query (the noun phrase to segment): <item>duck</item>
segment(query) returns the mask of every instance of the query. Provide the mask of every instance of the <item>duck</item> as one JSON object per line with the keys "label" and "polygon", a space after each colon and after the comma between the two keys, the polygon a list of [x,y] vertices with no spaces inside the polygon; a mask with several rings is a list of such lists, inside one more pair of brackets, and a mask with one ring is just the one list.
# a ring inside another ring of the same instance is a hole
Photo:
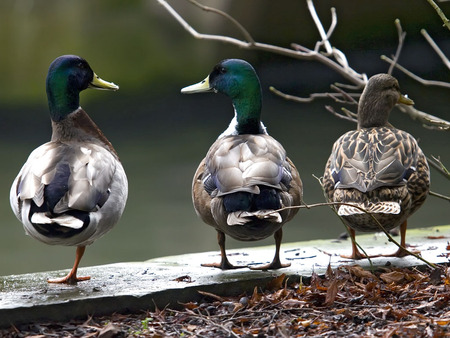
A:
{"label": "duck", "polygon": [[128,194],[128,184],[126,175],[117,153],[103,133],[79,104],[80,92],[88,88],[117,91],[119,87],[113,83],[103,80],[95,74],[86,60],[76,55],[64,55],[57,58],[51,63],[46,80],[46,89],[50,114],[52,131],[51,140],[32,151],[10,188],[10,204],[15,215],[23,225],[26,234],[46,244],[53,245],[76,246],[75,262],[69,273],[63,278],[48,279],[49,283],[75,284],[80,281],[89,280],[91,276],[77,276],[77,270],[87,245],[91,244],[112,229],[119,220],[124,210]]}
{"label": "duck", "polygon": [[282,240],[282,226],[295,216],[302,201],[303,189],[299,173],[292,161],[288,158],[282,145],[270,135],[261,120],[262,94],[260,82],[255,70],[248,62],[240,59],[225,59],[217,64],[203,81],[186,87],[180,91],[185,94],[209,92],[221,93],[229,97],[234,108],[234,115],[228,127],[211,146],[195,172],[192,184],[192,198],[195,211],[202,221],[216,229],[221,255],[221,263],[206,263],[201,265],[225,270],[246,267],[242,265],[233,265],[228,260],[225,247],[226,235],[240,241],[254,241],[261,240],[273,235],[275,240],[275,254],[271,263],[249,268],[261,270],[276,269],[291,266],[281,262],[279,253]]}
{"label": "duck", "polygon": [[414,137],[408,133],[392,126],[388,121],[390,113],[396,104],[414,105],[414,101],[401,94],[398,80],[391,75],[382,73],[371,76],[363,91],[358,104],[357,121],[357,129],[347,132],[337,139],[326,164],[322,181],[326,200],[333,203],[346,203],[342,205],[335,205],[334,209],[347,227],[352,241],[352,252],[350,256],[342,256],[353,259],[361,259],[367,257],[359,251],[355,241],[355,231],[370,232],[382,231],[377,221],[388,231],[400,227],[400,248],[394,253],[383,256],[403,257],[407,255],[406,246],[407,219],[423,205],[429,192],[430,178],[429,167],[425,156]]}

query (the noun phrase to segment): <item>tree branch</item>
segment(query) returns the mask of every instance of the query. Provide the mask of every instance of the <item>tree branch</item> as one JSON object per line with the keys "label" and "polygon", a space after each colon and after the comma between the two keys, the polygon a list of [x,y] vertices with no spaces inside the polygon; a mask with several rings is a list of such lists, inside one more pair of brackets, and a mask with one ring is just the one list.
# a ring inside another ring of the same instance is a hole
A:
{"label": "tree branch", "polygon": [[398,44],[396,53],[394,57],[393,56],[393,61],[390,66],[388,70],[388,74],[391,75],[395,66],[398,62],[399,57],[405,40],[406,34],[407,33],[403,31],[399,18],[395,20],[395,25],[397,29],[399,42]]}
{"label": "tree branch", "polygon": [[[157,0],[181,25],[188,32],[196,39],[205,40],[218,41],[234,45],[244,49],[264,51],[286,56],[296,59],[317,61],[322,63],[342,76],[352,83],[360,88],[364,86],[366,82],[366,78],[365,74],[359,74],[349,67],[345,65],[343,66],[324,55],[302,46],[303,51],[291,49],[253,41],[253,38],[249,41],[241,40],[227,36],[207,34],[200,33],[193,28],[177,11],[164,0]],[[214,13],[218,14],[233,22],[235,24],[237,21],[219,10],[215,10]],[[243,32],[247,32],[239,23],[240,31]]]}
{"label": "tree branch", "polygon": [[444,131],[450,131],[450,122],[437,117],[418,110],[412,106],[400,104],[401,105],[397,105],[398,109],[404,113],[408,114],[413,120],[419,121],[422,125],[431,129],[439,130]]}
{"label": "tree branch", "polygon": [[439,48],[435,42],[427,32],[424,28],[423,30],[422,28],[421,33],[433,49],[436,53],[441,59],[445,66],[450,70],[450,63],[449,59],[445,56],[441,49]]}
{"label": "tree branch", "polygon": [[[326,32],[317,14],[312,0],[306,0],[309,10],[321,37],[321,41],[317,42],[314,50],[298,44],[291,44],[292,49],[258,42],[254,40],[249,32],[235,19],[223,11],[202,5],[195,0],[188,0],[192,3],[203,10],[217,14],[229,21],[239,30],[244,37],[244,41],[232,37],[199,33],[165,0],[157,0],[194,38],[206,40],[217,41],[234,45],[244,49],[264,51],[286,56],[296,59],[318,61],[342,76],[352,84],[334,84],[337,87],[354,90],[360,90],[367,82],[367,75],[363,73],[358,73],[349,66],[345,54],[337,48],[332,46],[329,40],[337,24],[337,17],[335,9],[331,9],[332,21],[328,32]],[[450,122],[425,113],[409,106],[399,105],[399,109],[414,119],[429,127],[439,130],[450,130]],[[391,64],[390,73],[393,67],[398,68],[421,83],[428,85],[436,85],[450,89],[450,83],[424,80],[399,65],[396,61],[399,57],[404,41],[405,35],[398,19],[396,23],[399,39],[399,45],[393,61],[382,55],[382,59]],[[307,98],[302,98],[290,95],[284,94],[272,87],[273,92],[287,99],[299,102],[310,102],[316,98],[329,97],[338,102],[340,97],[347,99],[343,93],[334,94],[326,93],[318,93],[312,94]],[[444,62],[449,62],[431,38],[427,39],[427,34],[422,33]],[[318,51],[323,44],[326,54]],[[355,97],[361,94],[348,94]]]}
{"label": "tree branch", "polygon": [[426,158],[430,166],[437,170],[437,171],[443,175],[448,179],[450,179],[450,173],[448,170],[441,161],[440,158],[435,158],[437,157],[432,156],[432,158],[426,156]]}
{"label": "tree branch", "polygon": [[446,82],[429,80],[424,79],[416,75],[402,66],[398,64],[394,63],[396,62],[383,54],[380,58],[384,61],[393,65],[402,72],[416,81],[426,86],[437,86],[445,88],[450,88],[450,83]]}
{"label": "tree branch", "polygon": [[[347,93],[337,87],[332,85],[331,87],[340,93],[313,93],[308,96],[310,97],[301,97],[287,94],[279,90],[272,86],[269,87],[269,90],[275,94],[287,100],[302,103],[308,103],[312,102],[316,99],[328,98],[332,98],[335,102],[342,103],[349,103],[357,102],[353,97],[359,98],[360,93]],[[343,100],[339,99],[341,96]]]}
{"label": "tree branch", "polygon": [[203,5],[194,0],[189,0],[191,3],[198,7],[207,12],[210,12],[218,14],[224,17],[237,27],[237,29],[241,32],[244,37],[244,39],[248,41],[250,44],[254,44],[255,42],[253,38],[249,32],[236,20],[228,14],[218,9],[206,6]]}
{"label": "tree branch", "polygon": [[432,0],[427,0],[429,4],[433,7],[443,22],[445,24],[442,26],[446,26],[450,31],[450,22],[448,18],[447,18],[443,12],[436,3]]}

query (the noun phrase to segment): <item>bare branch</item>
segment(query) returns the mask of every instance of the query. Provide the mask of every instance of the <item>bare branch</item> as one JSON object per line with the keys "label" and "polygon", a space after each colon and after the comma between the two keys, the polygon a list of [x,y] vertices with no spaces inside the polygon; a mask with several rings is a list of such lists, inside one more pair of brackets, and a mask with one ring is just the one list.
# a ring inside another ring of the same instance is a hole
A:
{"label": "bare branch", "polygon": [[194,0],[189,0],[191,3],[198,7],[207,12],[212,12],[220,15],[224,17],[235,25],[242,34],[247,41],[252,44],[256,42],[254,40],[253,38],[247,30],[236,20],[228,14],[218,9],[206,6],[203,5]]}
{"label": "bare branch", "polygon": [[330,87],[335,90],[343,96],[346,101],[346,103],[357,105],[359,103],[352,97],[359,97],[360,95],[360,93],[353,93],[349,94],[339,87],[335,85],[331,85]]}
{"label": "bare branch", "polygon": [[448,196],[443,195],[435,192],[429,191],[429,195],[443,199],[450,202],[450,197]]}
{"label": "bare branch", "polygon": [[[334,93],[313,93],[308,96],[310,97],[301,97],[293,95],[287,94],[270,85],[269,90],[275,94],[287,100],[302,103],[308,103],[312,102],[316,99],[329,98],[333,98],[336,102],[343,103],[350,103],[347,101],[347,97],[352,100],[355,101],[351,96],[355,97],[359,97],[361,95],[358,93],[346,93],[346,96],[339,93],[338,94]],[[337,97],[341,96],[346,100],[341,100]]]}
{"label": "bare branch", "polygon": [[[398,64],[395,64],[395,67],[416,81],[426,86],[437,86],[446,88],[450,88],[450,83],[446,82],[429,80],[424,79],[416,75],[402,66]],[[391,64],[394,64],[394,60],[393,60],[388,57],[382,54],[381,58],[382,60]]]}
{"label": "bare branch", "polygon": [[[338,87],[343,88],[350,90],[361,90],[364,86],[361,87],[349,85],[347,84],[337,83],[333,84]],[[366,75],[364,73],[364,83],[367,83],[368,80]]]}
{"label": "bare branch", "polygon": [[432,0],[427,0],[429,4],[433,7],[443,22],[446,27],[450,30],[450,22],[448,18],[447,18],[443,12],[436,3]]}
{"label": "bare branch", "polygon": [[356,122],[357,118],[357,114],[352,112],[344,107],[341,108],[341,109],[345,114],[347,116],[354,119]]}
{"label": "bare branch", "polygon": [[[296,59],[317,61],[322,63],[336,72],[355,85],[361,87],[365,85],[364,74],[360,75],[349,68],[343,66],[324,55],[302,46],[303,51],[286,48],[258,42],[241,40],[227,36],[207,34],[200,33],[193,28],[179,13],[164,0],[157,0],[182,26],[186,30],[196,39],[205,40],[218,41],[234,45],[244,49],[264,51],[286,56]],[[247,31],[241,26],[240,30],[242,33]],[[222,15],[223,12],[216,10],[215,13]],[[228,16],[225,18],[229,19],[232,17]],[[233,18],[232,22],[237,22]],[[350,74],[349,70],[353,71]],[[360,76],[355,76],[356,73]]]}
{"label": "bare branch", "polygon": [[164,0],[158,0],[159,3],[179,22],[185,30],[186,30],[195,38],[208,40],[219,41],[233,44],[243,48],[249,48],[252,44],[249,42],[243,41],[233,38],[225,36],[205,34],[202,34],[198,32],[184,20],[184,18],[180,15]]}
{"label": "bare branch", "polygon": [[437,117],[426,113],[416,109],[412,106],[400,104],[401,105],[397,105],[398,109],[404,113],[408,114],[412,119],[418,121],[424,125],[436,130],[446,131],[450,131],[450,122]]}
{"label": "bare branch", "polygon": [[354,118],[344,115],[341,114],[336,112],[332,106],[326,105],[325,108],[334,115],[339,118],[348,121],[355,123],[357,123],[357,120]]}
{"label": "bare branch", "polygon": [[[315,52],[319,52],[320,45],[324,45],[326,51],[328,55],[332,55],[333,52],[331,44],[328,39],[329,37],[327,33],[326,33],[320,20],[315,9],[314,4],[312,0],[307,0],[307,5],[310,12],[312,18],[318,30],[322,40],[316,44]],[[337,21],[337,17],[335,20]]]}
{"label": "bare branch", "polygon": [[407,33],[403,31],[399,18],[395,20],[395,25],[397,29],[399,42],[398,44],[396,53],[390,66],[388,72],[388,74],[392,75],[392,74],[394,67],[398,62],[399,57],[405,40],[406,34]]}
{"label": "bare branch", "polygon": [[330,25],[330,27],[327,33],[327,41],[330,38],[335,29],[337,25],[337,17],[336,10],[333,6],[331,9],[332,21]]}
{"label": "bare branch", "polygon": [[432,158],[426,156],[427,162],[428,160],[429,165],[435,169],[445,177],[448,179],[450,179],[450,173],[448,170],[441,161],[440,158],[435,158],[437,157],[432,156]]}
{"label": "bare branch", "polygon": [[[221,42],[231,44],[247,50],[256,50],[269,52],[302,60],[318,61],[348,80],[352,84],[335,84],[335,86],[343,89],[360,90],[367,82],[367,75],[353,70],[348,64],[347,59],[344,53],[331,45],[329,39],[337,24],[337,17],[335,9],[331,9],[332,17],[332,22],[327,34],[321,23],[313,4],[313,0],[307,0],[307,4],[322,39],[315,51],[301,45],[292,44],[290,48],[286,48],[254,41],[249,32],[236,20],[222,11],[199,4],[196,0],[188,0],[203,10],[217,14],[230,21],[244,35],[244,41],[227,36],[200,33],[196,30],[168,4],[166,0],[157,0],[194,38]],[[450,122],[420,111],[410,106],[398,105],[399,109],[425,126],[438,130],[450,130]],[[352,102],[344,94],[335,88],[339,93],[313,93],[307,99],[282,93],[274,88],[270,88],[274,93],[287,99],[298,102],[310,102],[317,98],[329,97],[338,103],[342,97],[345,103]],[[395,67],[422,84],[450,88],[450,83],[435,81],[424,80],[401,66],[397,62],[383,55],[382,59],[392,65],[390,71]],[[396,24],[399,35],[399,45],[396,53],[395,60],[399,57],[404,40],[405,34],[401,28],[400,21],[396,20]],[[426,32],[422,33],[447,66],[448,60],[431,38],[427,37]],[[344,115],[333,112],[339,117],[353,121],[352,115]],[[319,52],[321,44],[329,55]],[[352,93],[349,97],[357,97],[361,94]]]}
{"label": "bare branch", "polygon": [[433,49],[438,55],[441,59],[445,66],[450,70],[450,63],[449,59],[445,56],[441,49],[439,48],[435,42],[427,32],[424,28],[423,30],[422,28],[421,33],[422,34]]}

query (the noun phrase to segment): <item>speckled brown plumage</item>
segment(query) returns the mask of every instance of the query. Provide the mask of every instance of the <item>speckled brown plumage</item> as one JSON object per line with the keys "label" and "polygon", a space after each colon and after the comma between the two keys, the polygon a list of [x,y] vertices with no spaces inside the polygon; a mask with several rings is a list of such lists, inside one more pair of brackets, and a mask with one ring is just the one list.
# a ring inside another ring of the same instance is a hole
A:
{"label": "speckled brown plumage", "polygon": [[[396,79],[386,74],[379,74],[370,78],[360,100],[358,112],[358,129],[344,134],[335,143],[326,165],[322,182],[327,200],[331,202],[337,202],[355,205],[366,210],[370,215],[348,205],[336,206],[335,209],[349,228],[353,237],[355,230],[369,232],[382,230],[372,216],[387,230],[402,226],[402,234],[401,245],[405,244],[406,221],[424,202],[429,190],[429,169],[425,156],[413,136],[404,131],[392,127],[388,122],[389,113],[397,102],[408,104],[412,104],[412,101],[402,96]],[[351,258],[363,258],[354,244]],[[405,254],[402,249],[395,254],[401,256]]]}

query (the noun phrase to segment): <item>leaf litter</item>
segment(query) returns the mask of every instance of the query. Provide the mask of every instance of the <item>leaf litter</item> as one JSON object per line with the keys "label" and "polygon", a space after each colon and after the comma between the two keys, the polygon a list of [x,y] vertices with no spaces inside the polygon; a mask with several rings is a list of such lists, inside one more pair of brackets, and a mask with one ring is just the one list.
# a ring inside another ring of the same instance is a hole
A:
{"label": "leaf litter", "polygon": [[200,337],[291,337],[314,336],[333,337],[337,336],[358,337],[439,337],[450,336],[450,270],[446,268],[439,269],[423,268],[379,268],[375,271],[368,271],[357,265],[345,265],[333,270],[329,267],[323,277],[313,273],[310,278],[294,277],[287,278],[282,274],[270,281],[264,289],[255,287],[251,294],[244,294],[234,297],[227,297],[199,290],[201,301],[181,304],[179,309],[158,309],[137,314],[117,314],[101,317],[91,317],[86,320],[75,320],[64,323],[34,323],[0,330],[0,337]]}

